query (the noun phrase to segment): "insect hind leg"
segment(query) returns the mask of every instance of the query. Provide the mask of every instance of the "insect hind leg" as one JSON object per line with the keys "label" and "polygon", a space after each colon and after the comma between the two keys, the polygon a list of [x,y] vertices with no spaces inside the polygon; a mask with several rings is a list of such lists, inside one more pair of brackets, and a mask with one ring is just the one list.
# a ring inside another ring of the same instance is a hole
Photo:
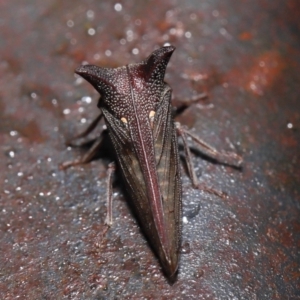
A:
{"label": "insect hind leg", "polygon": [[216,190],[203,184],[199,183],[198,179],[195,172],[194,165],[192,160],[192,156],[190,150],[187,139],[188,136],[192,138],[192,139],[197,145],[202,153],[216,160],[236,167],[240,167],[242,163],[242,158],[234,152],[220,152],[215,149],[203,141],[198,137],[183,127],[182,127],[180,123],[176,122],[175,124],[178,135],[182,138],[185,154],[186,160],[189,176],[191,179],[193,187],[218,196],[222,198],[226,198],[227,194],[221,191]]}

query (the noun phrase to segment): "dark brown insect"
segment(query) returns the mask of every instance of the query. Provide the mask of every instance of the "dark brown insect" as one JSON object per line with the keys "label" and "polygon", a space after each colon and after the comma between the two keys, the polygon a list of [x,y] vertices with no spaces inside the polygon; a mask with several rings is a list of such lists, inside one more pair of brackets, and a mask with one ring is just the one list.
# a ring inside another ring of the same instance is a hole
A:
{"label": "dark brown insect", "polygon": [[[199,188],[198,181],[193,168],[190,151],[187,141],[187,135],[196,142],[202,152],[218,160],[221,159],[230,164],[240,165],[242,160],[239,156],[233,153],[220,153],[205,143],[174,121],[172,113],[171,100],[171,89],[163,80],[168,62],[175,48],[171,46],[166,46],[155,51],[143,62],[113,69],[87,65],[79,67],[76,72],[88,81],[101,95],[98,105],[101,113],[85,132],[75,138],[83,137],[93,130],[103,116],[118,161],[118,165],[122,172],[126,187],[131,198],[133,206],[144,232],[157,255],[166,274],[170,278],[174,277],[178,268],[181,233],[181,201],[182,197],[178,150],[177,135],[181,136],[185,150],[189,174],[192,180],[194,187]],[[108,180],[108,210],[106,223],[112,225],[112,201],[111,184],[114,165],[110,164]],[[63,167],[90,161],[101,145],[102,139],[101,136],[95,143],[89,152],[80,160],[64,164]],[[199,187],[210,192],[217,193],[213,190],[204,187]]]}

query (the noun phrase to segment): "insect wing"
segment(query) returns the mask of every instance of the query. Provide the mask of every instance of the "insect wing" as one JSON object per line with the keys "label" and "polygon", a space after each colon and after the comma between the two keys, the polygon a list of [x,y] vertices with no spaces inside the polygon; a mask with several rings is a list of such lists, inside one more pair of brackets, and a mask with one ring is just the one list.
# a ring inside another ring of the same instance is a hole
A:
{"label": "insect wing", "polygon": [[107,110],[103,109],[103,112],[112,142],[114,146],[126,185],[127,190],[131,198],[135,211],[146,236],[149,240],[151,245],[161,261],[164,270],[168,276],[173,276],[177,269],[179,252],[181,227],[180,229],[181,209],[181,186],[178,162],[177,139],[170,104],[171,92],[167,85],[162,96],[162,100],[157,109],[152,125],[156,166],[156,175],[158,178],[159,186],[162,197],[164,233],[168,238],[164,241],[161,239],[155,223],[155,219],[151,210],[145,182],[140,163],[136,155],[130,134],[124,123],[113,116]]}
{"label": "insect wing", "polygon": [[167,266],[163,269],[171,276],[175,273],[178,263],[180,243],[181,233],[181,207],[182,197],[178,150],[177,137],[174,124],[170,102],[171,96],[171,90],[167,87],[166,87],[162,101],[155,115],[153,127],[155,146],[155,154],[156,158],[158,179],[162,196],[164,222],[165,226],[166,234],[169,238],[169,244],[165,250],[169,261]]}

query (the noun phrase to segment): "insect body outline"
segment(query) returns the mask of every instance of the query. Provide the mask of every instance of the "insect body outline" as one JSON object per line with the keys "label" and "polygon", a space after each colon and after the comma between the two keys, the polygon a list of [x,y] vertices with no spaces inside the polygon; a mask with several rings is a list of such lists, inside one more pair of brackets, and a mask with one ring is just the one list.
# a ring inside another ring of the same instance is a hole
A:
{"label": "insect body outline", "polygon": [[[174,120],[171,103],[171,89],[168,84],[164,82],[165,71],[170,58],[176,47],[172,46],[166,46],[156,50],[145,60],[140,63],[132,64],[117,68],[104,68],[91,65],[83,65],[74,71],[88,81],[101,95],[98,104],[101,113],[91,124],[85,132],[75,137],[74,139],[85,136],[93,130],[103,117],[117,158],[117,159],[131,202],[145,234],[158,257],[164,271],[168,278],[174,278],[177,272],[180,253],[182,214],[182,194],[178,147],[178,136],[182,137],[188,168],[188,172],[194,187],[200,187],[194,171],[187,138],[191,138],[203,153],[217,160],[221,160],[229,164],[240,166],[243,160],[235,153],[219,152],[201,140]],[[111,226],[112,220],[112,176],[116,165],[110,164],[109,168],[107,204],[108,208],[106,223]],[[79,160],[65,163],[63,167],[87,162],[91,160],[102,145],[103,139],[101,135],[96,141],[89,152]],[[209,192],[218,193],[211,189],[204,187]]]}

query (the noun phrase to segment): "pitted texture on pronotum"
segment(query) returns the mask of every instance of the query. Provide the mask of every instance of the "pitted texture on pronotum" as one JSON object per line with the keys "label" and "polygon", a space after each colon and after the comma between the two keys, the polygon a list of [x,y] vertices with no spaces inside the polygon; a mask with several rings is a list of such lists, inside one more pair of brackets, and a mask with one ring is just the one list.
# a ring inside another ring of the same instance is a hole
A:
{"label": "pitted texture on pronotum", "polygon": [[168,85],[163,81],[166,67],[175,47],[169,46],[156,50],[143,62],[113,69],[103,68],[90,65],[86,65],[77,69],[76,73],[82,76],[94,86],[101,95],[98,106],[102,110],[106,123],[128,191],[131,197],[133,205],[144,231],[152,247],[158,256],[166,274],[171,277],[176,273],[178,265],[181,225],[181,185],[178,165],[177,140],[170,102],[171,98],[171,91]]}
{"label": "pitted texture on pronotum", "polygon": [[130,119],[133,110],[132,93],[138,100],[133,104],[142,106],[145,112],[155,110],[155,105],[161,100],[160,96],[164,87],[163,79],[168,62],[175,48],[171,46],[161,48],[155,51],[143,62],[113,69],[100,67],[92,65],[85,65],[77,68],[75,72],[90,82],[101,95],[101,101],[104,103],[99,103],[100,107],[105,106],[117,118],[125,117],[126,119]]}

